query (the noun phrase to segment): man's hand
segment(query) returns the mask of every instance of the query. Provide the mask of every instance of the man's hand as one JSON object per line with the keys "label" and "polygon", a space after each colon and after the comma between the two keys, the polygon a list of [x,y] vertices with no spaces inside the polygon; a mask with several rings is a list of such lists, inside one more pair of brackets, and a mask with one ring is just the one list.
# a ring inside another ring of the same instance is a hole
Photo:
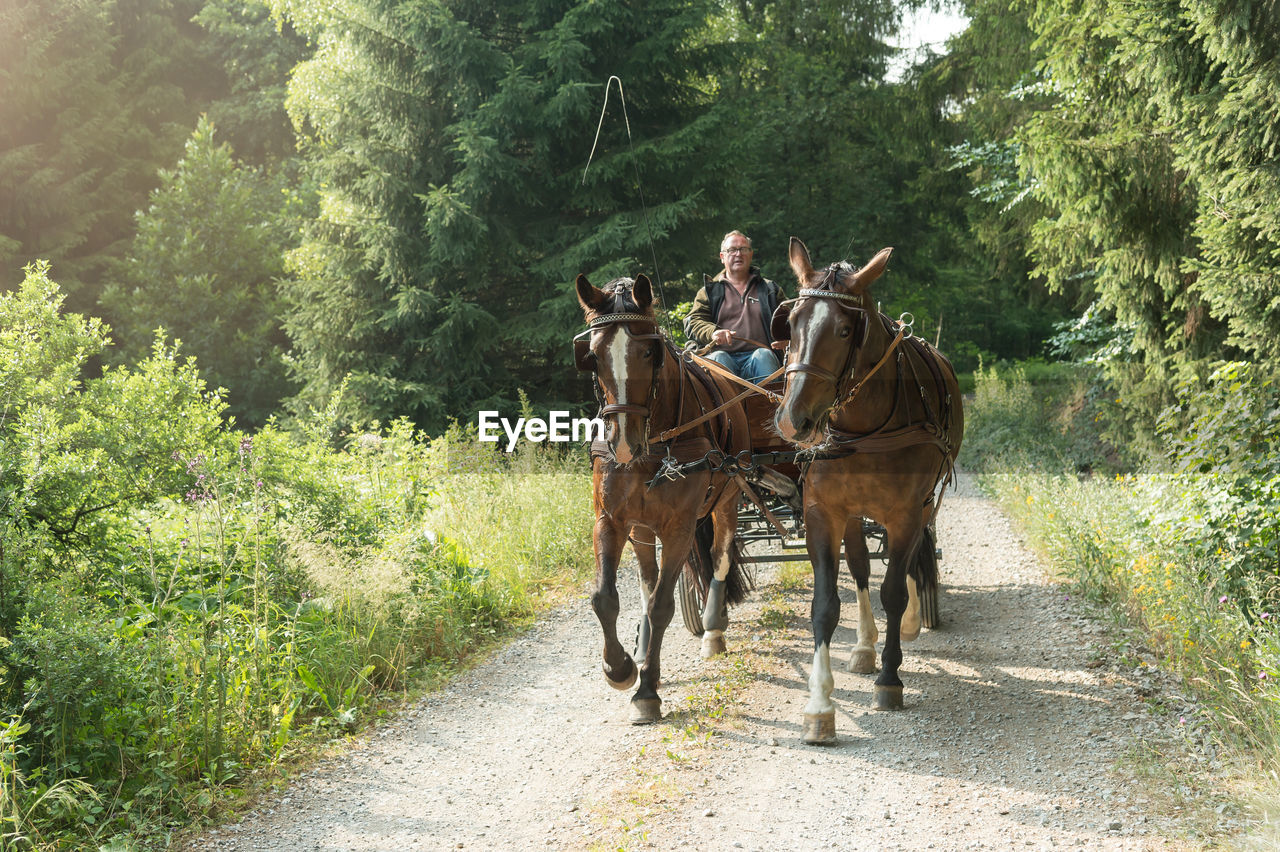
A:
{"label": "man's hand", "polygon": [[733,341],[734,334],[731,330],[725,329],[717,329],[712,336],[712,343],[718,346],[727,346]]}

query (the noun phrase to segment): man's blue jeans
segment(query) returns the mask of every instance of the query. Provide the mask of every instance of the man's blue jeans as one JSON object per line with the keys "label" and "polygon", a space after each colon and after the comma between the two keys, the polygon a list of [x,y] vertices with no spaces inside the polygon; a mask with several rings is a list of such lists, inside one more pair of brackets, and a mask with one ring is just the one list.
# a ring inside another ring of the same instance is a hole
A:
{"label": "man's blue jeans", "polygon": [[714,361],[732,371],[739,376],[753,382],[757,382],[767,377],[779,368],[780,362],[775,352],[769,349],[757,348],[749,351],[738,352],[714,351],[707,356],[709,360]]}

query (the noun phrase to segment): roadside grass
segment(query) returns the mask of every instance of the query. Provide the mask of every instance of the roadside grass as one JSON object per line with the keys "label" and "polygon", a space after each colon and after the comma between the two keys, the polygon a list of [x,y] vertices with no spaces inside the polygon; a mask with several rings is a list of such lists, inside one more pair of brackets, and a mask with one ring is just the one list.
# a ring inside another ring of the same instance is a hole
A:
{"label": "roadside grass", "polygon": [[440,682],[580,585],[591,565],[590,478],[581,459],[534,447],[506,459],[457,432],[427,442],[402,423],[358,432],[336,450],[323,435],[299,439],[268,429],[251,438],[232,434],[185,459],[188,493],[112,517],[106,547],[117,566],[104,576],[84,566],[20,586],[26,613],[0,642],[0,673],[21,673],[26,700],[0,723],[0,846],[6,849],[161,848],[192,823],[223,819],[311,756],[381,717],[404,696]]}
{"label": "roadside grass", "polygon": [[[1213,466],[1148,463],[1143,470],[1114,471],[1115,454],[1099,443],[1091,451],[1080,433],[1096,415],[1088,405],[1072,408],[1081,397],[1067,387],[1039,393],[1015,370],[1002,377],[993,371],[978,373],[966,444],[966,466],[980,471],[982,485],[999,502],[1048,561],[1077,591],[1111,612],[1149,647],[1160,666],[1177,677],[1194,699],[1197,717],[1181,723],[1205,731],[1212,739],[1236,803],[1223,806],[1220,817],[1239,807],[1247,810],[1261,837],[1274,837],[1275,803],[1280,799],[1280,632],[1277,627],[1280,593],[1276,580],[1273,544],[1277,523],[1272,492],[1258,489],[1259,478],[1233,480]],[[1186,784],[1184,770],[1172,757],[1152,756],[1170,762],[1165,778],[1176,789]],[[1166,438],[1174,463],[1196,435]]]}

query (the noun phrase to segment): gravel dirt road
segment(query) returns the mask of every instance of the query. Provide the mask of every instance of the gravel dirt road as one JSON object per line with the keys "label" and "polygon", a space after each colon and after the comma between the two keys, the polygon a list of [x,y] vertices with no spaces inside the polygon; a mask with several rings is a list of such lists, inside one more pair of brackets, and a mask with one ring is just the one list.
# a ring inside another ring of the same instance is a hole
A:
{"label": "gravel dirt road", "polygon": [[[708,850],[1199,849],[1227,839],[1242,827],[1229,801],[1213,795],[1215,757],[1178,719],[1191,713],[1151,667],[1114,652],[1118,639],[1050,579],[995,507],[962,478],[959,491],[947,495],[938,524],[942,556],[942,625],[905,648],[906,710],[889,713],[871,711],[873,676],[844,673],[856,612],[852,582],[842,578],[842,624],[833,642],[839,743],[827,748],[799,742],[812,648],[808,620],[809,583],[780,582],[788,573],[765,568],[750,603],[732,611],[728,655],[707,663],[698,657],[699,643],[674,620],[664,648],[664,721],[644,728],[627,724],[627,695],[610,690],[600,673],[598,627],[585,597],[551,614],[484,663],[312,768],[237,823],[210,830],[187,844],[189,850],[695,849]],[[632,572],[627,571],[622,624],[634,624],[638,610]]]}

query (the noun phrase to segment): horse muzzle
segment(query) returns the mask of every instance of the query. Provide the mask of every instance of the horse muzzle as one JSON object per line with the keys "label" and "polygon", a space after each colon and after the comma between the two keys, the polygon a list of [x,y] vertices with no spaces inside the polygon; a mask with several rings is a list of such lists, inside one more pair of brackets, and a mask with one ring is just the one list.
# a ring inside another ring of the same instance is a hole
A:
{"label": "horse muzzle", "polygon": [[624,466],[646,453],[646,429],[649,413],[646,407],[634,405],[613,404],[602,407],[601,414],[608,423],[606,441],[617,463]]}
{"label": "horse muzzle", "polygon": [[779,407],[774,423],[779,435],[788,442],[802,446],[809,446],[821,442],[830,413],[830,405],[816,405],[803,401],[803,381],[795,382],[788,391]]}

